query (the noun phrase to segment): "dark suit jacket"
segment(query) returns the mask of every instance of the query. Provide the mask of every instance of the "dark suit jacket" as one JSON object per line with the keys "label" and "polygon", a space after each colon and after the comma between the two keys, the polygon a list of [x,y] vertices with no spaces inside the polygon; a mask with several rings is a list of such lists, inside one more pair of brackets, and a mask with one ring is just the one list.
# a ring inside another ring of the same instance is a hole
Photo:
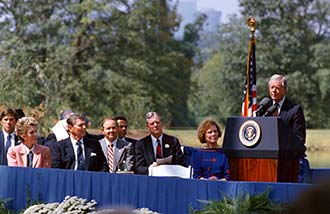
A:
{"label": "dark suit jacket", "polygon": [[280,118],[288,125],[289,129],[289,130],[295,137],[297,141],[303,145],[305,144],[306,134],[305,118],[304,115],[303,110],[301,106],[293,103],[293,102],[286,98],[285,97],[285,101],[284,101],[279,114]]}
{"label": "dark suit jacket", "polygon": [[[74,169],[75,165],[75,157],[74,148],[70,139],[71,138],[69,138],[62,140],[55,143],[50,147],[52,151],[52,168]],[[84,146],[85,160],[86,170],[91,171],[109,171],[108,166],[100,145],[98,141],[88,138],[83,138]]]}
{"label": "dark suit jacket", "polygon": [[[148,168],[152,163],[156,161],[152,141],[151,135],[149,135],[137,141],[135,147],[135,152],[136,168],[135,173],[138,174],[148,174]],[[171,164],[176,165],[180,165],[185,166],[185,162],[183,152],[182,154],[181,146],[178,139],[176,137],[164,134],[163,133],[162,144],[163,158],[165,158],[171,155],[173,155],[172,162]]]}
{"label": "dark suit jacket", "polygon": [[124,137],[124,140],[127,142],[129,142],[133,144],[134,146],[136,144],[137,140],[132,138],[126,137]]}
{"label": "dark suit jacket", "polygon": [[[132,144],[132,143],[119,139],[118,138],[116,145],[114,149],[114,158],[113,164],[114,172],[116,172],[119,170],[124,170],[123,161],[125,161],[127,168],[128,171],[132,171],[134,172],[135,161],[134,156],[134,148]],[[107,144],[104,138],[100,140],[99,141],[103,151],[104,155],[107,156]]]}
{"label": "dark suit jacket", "polygon": [[126,137],[122,138],[121,139],[128,143],[131,143],[133,148],[134,163],[134,170],[135,168],[135,145],[137,141],[137,140],[132,138]]}
{"label": "dark suit jacket", "polygon": [[[5,141],[3,131],[0,131],[0,165],[8,165],[7,160],[7,155],[5,151],[5,145],[6,139]],[[19,141],[17,136],[15,134],[15,145],[19,145]]]}

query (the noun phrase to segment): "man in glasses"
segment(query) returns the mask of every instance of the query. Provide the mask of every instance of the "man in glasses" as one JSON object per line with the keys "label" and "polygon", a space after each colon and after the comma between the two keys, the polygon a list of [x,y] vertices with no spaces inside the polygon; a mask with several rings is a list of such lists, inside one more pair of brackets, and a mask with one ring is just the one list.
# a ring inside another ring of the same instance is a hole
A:
{"label": "man in glasses", "polygon": [[181,150],[181,146],[179,142],[178,138],[163,133],[162,124],[160,115],[156,112],[150,112],[146,114],[146,126],[148,129],[150,134],[136,142],[135,151],[136,169],[135,174],[148,174],[148,167],[156,167],[161,164],[185,165],[184,156]]}

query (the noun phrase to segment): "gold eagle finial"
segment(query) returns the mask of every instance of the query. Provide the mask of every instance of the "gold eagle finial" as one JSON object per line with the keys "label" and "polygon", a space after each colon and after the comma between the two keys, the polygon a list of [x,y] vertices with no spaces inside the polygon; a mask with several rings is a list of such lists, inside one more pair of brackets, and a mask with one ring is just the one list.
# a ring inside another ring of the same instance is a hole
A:
{"label": "gold eagle finial", "polygon": [[252,39],[254,39],[254,34],[256,30],[257,22],[255,18],[251,16],[250,16],[247,21],[248,28],[252,34]]}

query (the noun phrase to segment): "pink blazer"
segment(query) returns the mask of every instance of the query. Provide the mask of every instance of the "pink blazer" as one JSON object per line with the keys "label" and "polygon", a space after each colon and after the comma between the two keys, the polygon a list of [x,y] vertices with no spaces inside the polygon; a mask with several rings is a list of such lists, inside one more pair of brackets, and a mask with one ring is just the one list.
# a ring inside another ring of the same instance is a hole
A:
{"label": "pink blazer", "polygon": [[[51,166],[51,155],[50,151],[48,147],[37,144],[34,145],[33,163],[32,167],[35,168],[50,168]],[[22,143],[18,145],[13,147],[9,148],[7,155],[8,162],[8,166],[12,166],[27,167],[27,154],[23,144]]]}

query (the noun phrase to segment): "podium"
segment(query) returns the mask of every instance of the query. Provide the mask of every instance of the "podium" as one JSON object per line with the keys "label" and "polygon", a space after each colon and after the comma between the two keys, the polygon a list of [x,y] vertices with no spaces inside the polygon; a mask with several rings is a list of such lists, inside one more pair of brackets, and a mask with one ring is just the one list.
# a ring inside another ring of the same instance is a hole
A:
{"label": "podium", "polygon": [[229,117],[227,121],[223,145],[223,149],[229,159],[231,180],[240,181],[280,182],[297,182],[299,166],[299,158],[302,157],[305,151],[305,146],[297,141],[295,137],[291,132],[283,120],[278,117]]}

